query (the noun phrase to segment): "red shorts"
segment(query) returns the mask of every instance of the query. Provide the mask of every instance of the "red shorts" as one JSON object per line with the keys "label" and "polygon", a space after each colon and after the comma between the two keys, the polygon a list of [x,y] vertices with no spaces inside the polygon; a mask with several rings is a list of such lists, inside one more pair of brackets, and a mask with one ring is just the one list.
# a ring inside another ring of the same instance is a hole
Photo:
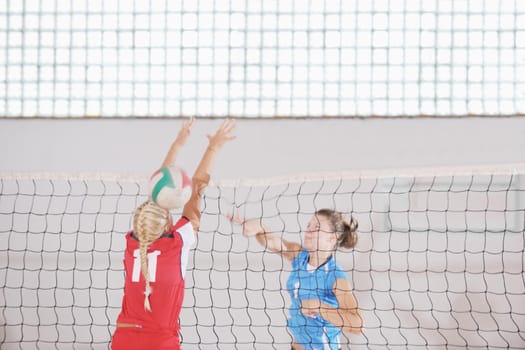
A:
{"label": "red shorts", "polygon": [[177,333],[172,333],[144,328],[122,327],[117,327],[112,337],[111,350],[142,350],[146,349],[157,350],[181,350],[179,337]]}

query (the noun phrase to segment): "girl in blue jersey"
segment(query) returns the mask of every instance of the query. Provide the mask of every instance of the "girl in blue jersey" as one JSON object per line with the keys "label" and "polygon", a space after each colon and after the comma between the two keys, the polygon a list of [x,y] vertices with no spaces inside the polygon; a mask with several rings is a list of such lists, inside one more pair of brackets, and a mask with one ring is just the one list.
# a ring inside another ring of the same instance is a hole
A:
{"label": "girl in blue jersey", "polygon": [[352,333],[361,333],[363,325],[362,318],[347,275],[335,261],[334,252],[338,247],[353,248],[357,242],[357,222],[352,218],[349,223],[344,220],[341,213],[330,209],[321,209],[316,212],[309,222],[304,235],[303,245],[283,239],[279,233],[269,231],[262,226],[259,220],[244,220],[237,216],[230,216],[231,221],[243,225],[243,234],[248,237],[255,236],[258,242],[268,250],[279,254],[292,263],[292,271],[287,282],[287,288],[290,294],[291,304],[289,312],[288,327],[293,337],[292,349],[297,350],[336,350],[340,349],[340,335],[343,330]]}

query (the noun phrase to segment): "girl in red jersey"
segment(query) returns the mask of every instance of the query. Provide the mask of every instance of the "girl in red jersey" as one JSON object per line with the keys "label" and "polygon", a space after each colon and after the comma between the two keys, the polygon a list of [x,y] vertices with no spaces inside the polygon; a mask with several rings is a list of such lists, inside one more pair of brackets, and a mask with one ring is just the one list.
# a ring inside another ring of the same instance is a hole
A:
{"label": "girl in red jersey", "polygon": [[[200,203],[202,192],[209,182],[211,165],[217,151],[226,143],[236,138],[231,135],[235,127],[235,120],[225,120],[214,135],[208,135],[209,144],[192,178],[192,195],[183,208],[182,216],[174,225],[170,213],[149,200],[140,205],[135,212],[133,222],[133,230],[126,235],[126,248],[124,260],[125,272],[125,282],[122,308],[117,320],[117,325],[111,344],[112,350],[155,349],[180,349],[179,330],[179,318],[184,296],[184,277],[189,251],[200,223]],[[179,150],[186,142],[194,122],[193,118],[184,123],[161,166],[173,166]]]}

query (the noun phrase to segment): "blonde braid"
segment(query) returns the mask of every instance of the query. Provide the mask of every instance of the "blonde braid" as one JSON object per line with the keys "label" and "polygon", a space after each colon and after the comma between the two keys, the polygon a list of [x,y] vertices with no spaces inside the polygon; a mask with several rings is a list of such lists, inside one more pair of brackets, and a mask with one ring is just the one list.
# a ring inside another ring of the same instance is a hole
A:
{"label": "blonde braid", "polygon": [[139,242],[139,249],[142,273],[144,277],[146,286],[145,291],[145,295],[144,306],[146,310],[151,311],[151,307],[149,297],[152,292],[150,285],[150,279],[147,258],[147,252],[148,246],[163,234],[168,223],[169,211],[160,207],[152,201],[148,200],[139,206],[135,212],[133,224],[134,228],[134,233]]}
{"label": "blonde braid", "polygon": [[144,294],[145,294],[144,304],[144,308],[149,311],[151,311],[151,306],[149,300],[149,296],[152,291],[150,284],[150,280],[148,264],[147,259],[147,251],[148,245],[141,241],[139,244],[139,250],[140,256],[141,268],[145,281],[146,286]]}

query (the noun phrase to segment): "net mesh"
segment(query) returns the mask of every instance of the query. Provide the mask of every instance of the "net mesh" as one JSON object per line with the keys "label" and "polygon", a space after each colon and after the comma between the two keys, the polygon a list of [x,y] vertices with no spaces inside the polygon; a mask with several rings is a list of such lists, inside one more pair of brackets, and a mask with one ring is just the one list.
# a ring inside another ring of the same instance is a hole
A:
{"label": "net mesh", "polygon": [[[518,349],[525,347],[525,272],[524,245],[525,200],[524,165],[506,167],[467,169],[420,169],[399,171],[312,175],[258,180],[226,181],[210,185],[204,194],[202,222],[197,242],[191,252],[186,277],[186,292],[181,318],[183,347],[199,349],[289,349],[291,337],[286,328],[289,300],[285,285],[292,266],[275,254],[267,252],[253,240],[248,239],[224,215],[237,211],[247,217],[256,218],[288,240],[301,242],[303,230],[312,214],[319,208],[335,208],[359,221],[359,243],[353,250],[339,250],[335,259],[348,274],[363,315],[365,327],[362,335],[343,334],[342,344],[353,349],[381,348]],[[130,229],[133,211],[147,196],[146,179],[109,176],[80,176],[49,174],[2,174],[0,180],[0,317],[2,349],[63,349],[70,348],[107,349],[121,304],[124,275],[122,263],[126,232]]]}

